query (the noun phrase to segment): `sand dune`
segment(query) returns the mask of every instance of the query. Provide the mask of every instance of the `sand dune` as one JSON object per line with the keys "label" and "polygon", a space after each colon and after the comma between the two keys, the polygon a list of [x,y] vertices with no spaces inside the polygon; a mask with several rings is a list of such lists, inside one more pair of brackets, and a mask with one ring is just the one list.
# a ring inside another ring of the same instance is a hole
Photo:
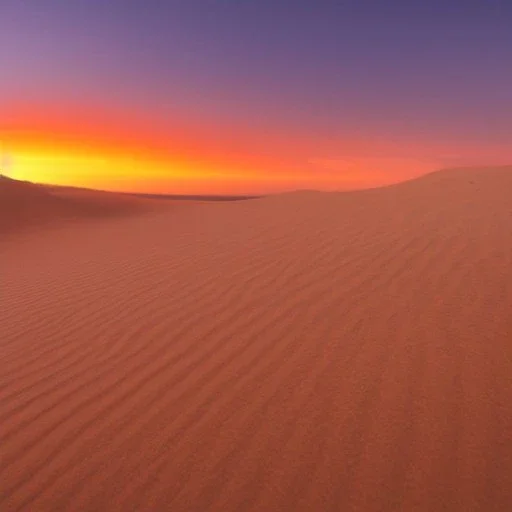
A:
{"label": "sand dune", "polygon": [[[0,320],[0,511],[119,511],[465,511],[512,511],[512,188],[512,168],[441,171],[410,182],[374,190],[342,193],[299,192],[234,203],[197,204],[185,209],[143,210],[145,215],[94,216],[16,232],[22,216],[16,202],[24,198],[39,209],[53,198],[36,189],[1,181],[2,226],[10,229],[0,248],[1,288]],[[82,209],[68,197],[68,207]]]}
{"label": "sand dune", "polygon": [[59,224],[66,222],[93,218],[116,217],[161,209],[163,205],[158,202],[126,195],[85,190],[52,187],[14,180],[0,175],[0,236],[29,229],[34,230],[44,226]]}

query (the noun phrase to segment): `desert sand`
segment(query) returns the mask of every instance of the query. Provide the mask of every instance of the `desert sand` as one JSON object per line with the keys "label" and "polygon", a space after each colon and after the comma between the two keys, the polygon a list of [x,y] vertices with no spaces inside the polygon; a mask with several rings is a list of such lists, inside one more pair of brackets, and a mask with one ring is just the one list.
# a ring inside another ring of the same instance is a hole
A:
{"label": "desert sand", "polygon": [[196,511],[200,512],[347,511],[505,512],[512,509],[512,167],[504,168],[445,170],[400,184],[357,192],[295,192],[236,202],[199,203],[143,200],[114,194],[66,193],[3,178],[0,182],[0,508],[1,512]]}

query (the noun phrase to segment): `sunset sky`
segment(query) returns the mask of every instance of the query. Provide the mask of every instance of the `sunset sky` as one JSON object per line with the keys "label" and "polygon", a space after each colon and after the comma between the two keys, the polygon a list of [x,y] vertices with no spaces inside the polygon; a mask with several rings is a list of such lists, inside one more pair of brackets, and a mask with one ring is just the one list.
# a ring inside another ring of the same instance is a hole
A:
{"label": "sunset sky", "polygon": [[0,0],[0,150],[5,175],[38,182],[116,190],[162,193],[241,194],[275,192],[302,188],[328,190],[360,188],[398,181],[443,167],[512,164],[512,1],[398,0]]}

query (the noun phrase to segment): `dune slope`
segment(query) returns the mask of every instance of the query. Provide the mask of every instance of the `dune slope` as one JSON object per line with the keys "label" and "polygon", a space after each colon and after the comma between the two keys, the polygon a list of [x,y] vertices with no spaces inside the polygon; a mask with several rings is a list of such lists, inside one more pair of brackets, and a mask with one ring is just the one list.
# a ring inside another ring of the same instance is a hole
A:
{"label": "dune slope", "polygon": [[19,232],[21,230],[32,230],[72,221],[99,218],[123,216],[129,214],[137,214],[163,207],[158,202],[114,193],[106,193],[84,190],[72,191],[55,189],[42,185],[18,181],[0,175],[0,236]]}
{"label": "dune slope", "polygon": [[512,202],[510,198],[512,168],[443,171],[400,185],[356,193],[299,192],[241,202],[203,205],[169,213],[111,217],[100,222],[67,223],[54,230],[37,229],[8,238],[0,252],[2,279],[0,323],[0,510],[5,511],[303,511],[512,511]]}

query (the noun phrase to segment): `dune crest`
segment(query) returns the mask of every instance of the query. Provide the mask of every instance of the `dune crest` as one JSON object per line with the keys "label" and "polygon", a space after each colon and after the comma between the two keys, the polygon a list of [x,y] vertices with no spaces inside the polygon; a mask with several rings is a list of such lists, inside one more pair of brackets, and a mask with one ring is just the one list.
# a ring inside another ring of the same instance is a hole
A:
{"label": "dune crest", "polygon": [[[239,202],[201,205],[142,215],[120,215],[106,222],[66,223],[58,230],[33,229],[22,236],[7,238],[0,253],[3,299],[0,314],[0,511],[209,511],[230,512],[283,511],[400,511],[501,512],[512,509],[512,396],[512,168],[436,172],[403,184],[359,192],[293,193]],[[40,205],[55,199],[35,189],[8,184],[20,197],[37,196]],[[17,209],[16,204],[6,202],[1,214]]]}
{"label": "dune crest", "polygon": [[36,230],[43,226],[53,225],[71,221],[120,216],[137,213],[163,207],[154,201],[113,193],[105,193],[81,189],[70,191],[64,188],[50,187],[0,176],[0,234],[14,233],[27,229]]}

